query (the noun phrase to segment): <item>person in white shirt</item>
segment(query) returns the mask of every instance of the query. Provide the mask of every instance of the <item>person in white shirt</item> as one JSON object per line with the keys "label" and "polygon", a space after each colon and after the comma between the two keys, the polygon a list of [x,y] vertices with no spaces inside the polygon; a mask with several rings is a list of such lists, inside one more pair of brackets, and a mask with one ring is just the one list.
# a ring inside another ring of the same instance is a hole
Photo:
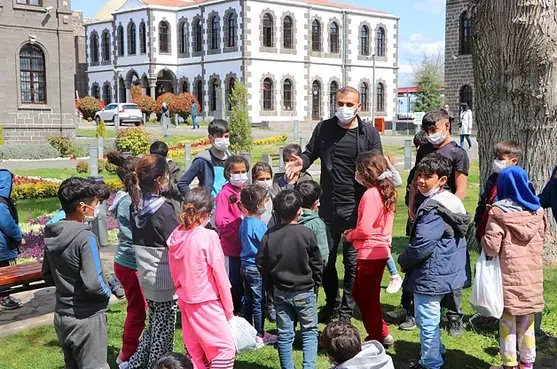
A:
{"label": "person in white shirt", "polygon": [[462,103],[461,108],[459,128],[460,140],[460,146],[464,149],[464,140],[466,139],[467,142],[469,146],[468,152],[472,150],[472,142],[470,136],[472,132],[473,114],[467,103]]}

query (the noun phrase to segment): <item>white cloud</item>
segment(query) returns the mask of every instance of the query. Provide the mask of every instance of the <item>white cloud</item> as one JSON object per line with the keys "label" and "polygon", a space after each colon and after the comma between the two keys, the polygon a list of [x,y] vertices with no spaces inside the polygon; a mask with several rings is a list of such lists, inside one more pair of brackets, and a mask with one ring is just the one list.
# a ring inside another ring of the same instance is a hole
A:
{"label": "white cloud", "polygon": [[418,33],[410,36],[408,39],[402,40],[399,51],[400,55],[400,59],[404,62],[417,62],[425,55],[423,54],[430,55],[444,54],[445,43],[444,40],[432,40]]}
{"label": "white cloud", "polygon": [[417,10],[432,13],[437,14],[441,13],[445,11],[445,0],[421,0],[414,4],[414,8]]}

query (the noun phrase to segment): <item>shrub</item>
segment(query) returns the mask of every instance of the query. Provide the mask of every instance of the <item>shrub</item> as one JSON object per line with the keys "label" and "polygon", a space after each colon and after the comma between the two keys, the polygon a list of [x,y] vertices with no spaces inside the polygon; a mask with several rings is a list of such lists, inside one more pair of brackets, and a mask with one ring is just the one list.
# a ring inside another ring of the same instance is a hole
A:
{"label": "shrub", "polygon": [[130,89],[130,93],[132,98],[132,101],[135,97],[142,96],[142,90],[140,86],[138,85],[132,85]]}
{"label": "shrub", "polygon": [[118,151],[123,152],[130,152],[133,156],[147,153],[151,144],[150,139],[147,133],[140,127],[135,127],[119,131],[116,140],[116,144]]}
{"label": "shrub", "polygon": [[[60,183],[52,182],[42,182],[38,183],[33,183],[17,185],[13,186],[11,197],[15,200],[30,199],[46,198],[57,197],[57,194]],[[118,180],[107,180],[106,183],[110,191],[115,191],[123,189],[123,184]]]}
{"label": "shrub", "polygon": [[107,136],[106,127],[104,122],[105,121],[101,119],[96,128],[96,137],[99,138],[99,137],[106,138]]}
{"label": "shrub", "polygon": [[231,151],[238,153],[243,152],[250,152],[253,146],[253,140],[251,130],[251,125],[249,120],[248,103],[248,93],[245,84],[240,82],[236,82],[232,90],[231,103],[232,107],[232,111],[230,112],[229,119]]}
{"label": "shrub", "polygon": [[105,161],[105,170],[109,173],[115,175],[113,174],[117,174],[117,172],[118,166],[115,165],[107,161],[106,163]]}
{"label": "shrub", "polygon": [[68,137],[49,137],[48,140],[49,144],[59,152],[60,156],[65,157],[69,157],[77,155],[78,151],[76,147],[73,144]]}
{"label": "shrub", "polygon": [[[89,156],[91,146],[96,146],[99,142],[95,139],[80,139],[73,142],[74,146],[77,152],[76,157],[85,157]],[[117,151],[115,143],[115,139],[109,138],[103,141],[103,152],[105,153],[113,151]]]}
{"label": "shrub", "polygon": [[0,145],[4,145],[5,144],[3,131],[3,127],[1,125],[0,128]]}
{"label": "shrub", "polygon": [[88,161],[78,161],[78,162],[76,165],[76,171],[79,173],[89,173],[89,165]]}
{"label": "shrub", "polygon": [[180,115],[185,121],[191,113],[191,107],[194,102],[198,105],[200,104],[193,95],[189,93],[183,93],[174,97],[169,107],[172,113]]}
{"label": "shrub", "polygon": [[58,158],[59,154],[57,150],[47,143],[34,143],[33,145],[29,145],[7,144],[0,146],[0,160],[23,159],[32,160],[47,159],[51,159]]}
{"label": "shrub", "polygon": [[84,118],[88,120],[93,118],[96,112],[102,109],[102,107],[101,102],[97,99],[91,96],[86,96],[79,101],[79,109],[82,114]]}
{"label": "shrub", "polygon": [[166,93],[164,94],[159,96],[156,101],[155,106],[155,111],[160,114],[162,107],[162,103],[165,101],[170,111],[170,115],[173,116],[174,114],[173,109],[172,111],[173,102],[175,98],[175,95],[171,93]]}
{"label": "shrub", "polygon": [[104,172],[106,163],[104,160],[100,159],[98,161],[98,173],[100,173]]}
{"label": "shrub", "polygon": [[133,98],[132,102],[136,104],[142,112],[143,113],[147,114],[148,116],[155,111],[156,107],[155,102],[151,97],[147,96],[138,96]]}

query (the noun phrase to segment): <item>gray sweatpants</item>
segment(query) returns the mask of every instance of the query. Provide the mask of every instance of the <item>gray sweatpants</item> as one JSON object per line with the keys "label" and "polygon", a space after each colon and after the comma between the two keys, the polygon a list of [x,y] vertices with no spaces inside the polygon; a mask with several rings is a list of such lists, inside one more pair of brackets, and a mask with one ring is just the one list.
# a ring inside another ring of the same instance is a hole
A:
{"label": "gray sweatpants", "polygon": [[63,350],[65,365],[64,369],[111,369],[107,363],[107,316],[105,312],[82,319],[55,313],[54,318],[54,324],[59,343]]}

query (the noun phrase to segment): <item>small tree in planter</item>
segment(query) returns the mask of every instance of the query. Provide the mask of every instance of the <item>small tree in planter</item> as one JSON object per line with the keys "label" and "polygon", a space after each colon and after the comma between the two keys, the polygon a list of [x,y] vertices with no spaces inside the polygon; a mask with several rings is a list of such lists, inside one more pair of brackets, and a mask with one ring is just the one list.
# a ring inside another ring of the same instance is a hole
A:
{"label": "small tree in planter", "polygon": [[93,118],[98,111],[102,110],[101,102],[97,99],[91,96],[86,96],[79,101],[79,109],[83,117],[88,120]]}
{"label": "small tree in planter", "polygon": [[147,96],[137,96],[131,101],[137,105],[141,111],[149,117],[150,114],[154,112],[156,108],[156,104],[155,101],[153,101],[151,97]]}
{"label": "small tree in planter", "polygon": [[174,94],[170,93],[166,93],[164,94],[159,96],[156,101],[155,104],[155,110],[158,114],[161,112],[163,103],[166,103],[168,108],[169,108],[171,116],[175,113],[172,110],[172,108],[173,102],[176,96]]}
{"label": "small tree in planter", "polygon": [[249,118],[248,105],[248,94],[246,86],[242,83],[237,81],[232,89],[231,100],[232,111],[230,113],[229,118],[230,136],[231,150],[236,153],[245,152],[250,152],[253,146],[253,140]]}
{"label": "small tree in planter", "polygon": [[96,130],[96,136],[97,138],[102,137],[103,139],[107,137],[107,134],[104,120],[102,118],[97,125]]}
{"label": "small tree in planter", "polygon": [[169,106],[170,109],[173,114],[177,114],[181,116],[186,122],[191,112],[191,107],[194,102],[199,105],[198,101],[192,94],[188,93],[183,93],[175,97]]}

